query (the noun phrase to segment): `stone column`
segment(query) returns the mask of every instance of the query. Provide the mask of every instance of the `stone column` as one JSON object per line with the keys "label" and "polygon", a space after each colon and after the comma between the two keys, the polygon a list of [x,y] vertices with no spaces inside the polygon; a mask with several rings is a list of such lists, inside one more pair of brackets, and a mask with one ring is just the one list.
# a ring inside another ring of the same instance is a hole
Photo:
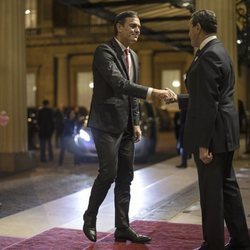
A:
{"label": "stone column", "polygon": [[238,64],[237,47],[236,38],[237,40],[236,31],[236,0],[208,0],[210,1],[204,0],[196,0],[196,10],[204,9],[208,9],[213,11],[217,14],[218,29],[217,33],[218,37],[223,43],[225,47],[228,51],[232,60],[235,74],[235,103],[237,106],[238,94],[238,88],[237,84],[238,72]]}
{"label": "stone column", "polygon": [[140,67],[140,73],[139,77],[140,79],[140,83],[146,86],[153,86],[152,68],[153,66],[152,54],[152,50],[142,50],[137,54],[139,55]]}
{"label": "stone column", "polygon": [[69,82],[68,71],[68,58],[66,54],[58,54],[57,56],[56,54],[57,60],[57,102],[57,106],[68,106],[69,104],[69,87],[68,80]]}
{"label": "stone column", "polygon": [[0,3],[0,65],[0,110],[6,110],[10,118],[9,124],[5,127],[0,127],[0,172],[14,172],[34,166],[34,161],[32,155],[28,152],[27,141],[27,114],[26,81],[26,68],[25,47],[24,6],[25,1],[15,0],[1,0]]}

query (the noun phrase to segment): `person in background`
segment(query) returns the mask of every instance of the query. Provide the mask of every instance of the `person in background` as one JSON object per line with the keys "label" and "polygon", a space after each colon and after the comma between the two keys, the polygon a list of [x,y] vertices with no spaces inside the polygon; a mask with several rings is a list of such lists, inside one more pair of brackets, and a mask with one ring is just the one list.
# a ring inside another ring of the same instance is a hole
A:
{"label": "person in background", "polygon": [[179,136],[180,126],[180,111],[176,111],[178,112],[175,112],[174,119],[173,117],[174,125],[175,136],[177,143],[176,147],[177,149],[177,153],[179,154],[178,140]]}
{"label": "person in background", "polygon": [[245,109],[244,104],[242,100],[238,99],[238,108],[239,118],[239,122],[240,132],[242,133],[246,131],[246,127],[247,113]]}
{"label": "person in background", "polygon": [[58,107],[58,108],[55,109],[54,114],[55,133],[55,144],[56,148],[60,148],[61,142],[62,144],[63,130],[63,126],[64,121],[63,108]]}
{"label": "person in background", "polygon": [[[186,75],[186,86],[189,94],[189,98],[184,133],[184,147],[188,152],[193,153],[198,172],[198,177],[202,218],[203,237],[204,241],[198,250],[250,250],[250,244],[248,231],[240,190],[238,185],[233,167],[233,160],[234,152],[239,146],[239,124],[238,115],[234,107],[234,85],[235,81],[232,63],[228,53],[221,42],[217,38],[217,22],[215,12],[207,10],[200,10],[193,13],[189,22],[189,36],[193,47],[198,48],[198,52]],[[224,246],[224,219],[230,236],[230,240],[226,246]]]}
{"label": "person in background", "polygon": [[77,133],[79,132],[82,127],[84,123],[85,118],[86,120],[86,115],[88,114],[87,110],[83,107],[79,108],[81,107],[76,106],[74,107],[75,117],[77,129]]}
{"label": "person in background", "polygon": [[115,36],[108,42],[102,44],[95,50],[93,62],[93,74],[94,86],[88,123],[91,130],[96,148],[99,161],[99,173],[92,187],[88,207],[84,214],[84,220],[83,231],[87,238],[92,241],[96,241],[96,217],[100,206],[105,198],[112,183],[115,182],[114,196],[115,204],[115,225],[116,229],[114,235],[116,241],[124,241],[129,240],[136,243],[144,243],[150,241],[150,237],[139,234],[130,227],[129,220],[130,186],[133,179],[134,143],[139,141],[141,137],[141,130],[139,124],[139,117],[138,98],[145,99],[152,96],[168,103],[176,101],[176,94],[168,89],[163,90],[150,88],[137,84],[138,80],[138,70],[139,68],[137,55],[129,46],[137,41],[140,34],[140,21],[136,12],[132,11],[125,11],[116,16],[114,24]]}
{"label": "person in background", "polygon": [[179,168],[187,168],[187,164],[189,156],[188,155],[188,154],[183,146],[184,126],[185,127],[186,112],[187,110],[182,108],[179,114],[178,120],[179,126],[177,138],[177,146],[178,152],[181,157],[181,163],[175,167]]}
{"label": "person in background", "polygon": [[77,133],[77,125],[76,116],[74,110],[70,109],[69,108],[66,112],[66,115],[64,119],[63,126],[63,133],[60,151],[58,165],[59,163],[59,166],[63,165],[64,156],[65,154],[65,150],[66,150],[73,153],[74,155],[74,163],[75,165],[79,164],[77,156],[75,152],[75,147],[74,140],[73,136]]}
{"label": "person in background", "polygon": [[[9,118],[7,112],[3,110],[0,112],[0,126],[4,127],[7,126],[8,122],[9,122]],[[2,207],[2,203],[0,201],[0,207]]]}
{"label": "person in background", "polygon": [[51,162],[53,159],[53,153],[51,139],[54,129],[54,121],[53,110],[49,107],[49,103],[48,99],[43,101],[43,105],[38,111],[38,123],[39,129],[40,149],[40,160],[45,163],[47,162],[46,151],[46,145],[47,143],[48,151],[48,158]]}

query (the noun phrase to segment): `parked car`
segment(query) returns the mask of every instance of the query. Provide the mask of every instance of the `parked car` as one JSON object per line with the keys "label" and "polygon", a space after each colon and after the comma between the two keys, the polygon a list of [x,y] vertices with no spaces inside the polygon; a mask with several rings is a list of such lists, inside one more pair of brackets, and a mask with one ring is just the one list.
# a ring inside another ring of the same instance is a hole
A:
{"label": "parked car", "polygon": [[[140,141],[135,144],[135,160],[139,162],[147,160],[150,155],[154,154],[157,142],[157,125],[155,112],[153,107],[151,103],[144,101],[140,103],[141,123],[142,137]],[[75,134],[74,140],[76,147],[77,154],[80,155],[82,160],[87,160],[92,158],[97,159],[97,155],[95,146],[91,132],[90,128],[86,127],[88,117],[86,117],[85,123],[76,136]]]}

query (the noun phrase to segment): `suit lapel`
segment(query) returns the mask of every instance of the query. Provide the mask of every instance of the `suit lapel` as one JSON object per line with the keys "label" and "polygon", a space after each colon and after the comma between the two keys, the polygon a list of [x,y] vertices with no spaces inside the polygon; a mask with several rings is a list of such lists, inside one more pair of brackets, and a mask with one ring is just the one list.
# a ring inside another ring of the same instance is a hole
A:
{"label": "suit lapel", "polygon": [[127,77],[129,79],[128,73],[126,67],[125,63],[124,62],[123,57],[124,53],[119,45],[113,37],[112,40],[110,42],[113,48],[116,53],[116,54],[121,66],[120,68],[121,68],[123,72]]}
{"label": "suit lapel", "polygon": [[220,42],[218,39],[214,39],[212,40],[205,45],[201,50],[199,54],[198,60],[201,56],[202,56],[207,49],[217,43],[221,43]]}
{"label": "suit lapel", "polygon": [[138,65],[137,60],[134,54],[134,50],[133,52],[130,48],[131,61],[131,65],[133,68],[133,81],[136,82],[138,81],[137,77],[138,78],[137,74],[138,70],[138,66],[136,65]]}
{"label": "suit lapel", "polygon": [[204,46],[199,53],[199,55],[197,59],[192,61],[192,62],[189,68],[186,73],[186,78],[188,74],[189,73],[193,65],[195,65],[195,63],[197,63],[206,50],[211,46],[215,44],[221,42],[217,39],[213,39]]}

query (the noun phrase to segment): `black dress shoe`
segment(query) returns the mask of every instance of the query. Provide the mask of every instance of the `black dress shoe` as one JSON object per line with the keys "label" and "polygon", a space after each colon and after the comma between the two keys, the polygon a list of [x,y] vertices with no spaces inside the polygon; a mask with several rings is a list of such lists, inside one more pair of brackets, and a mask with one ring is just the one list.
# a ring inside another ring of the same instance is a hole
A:
{"label": "black dress shoe", "polygon": [[205,250],[208,249],[202,246],[199,247],[192,250]]}
{"label": "black dress shoe", "polygon": [[84,216],[84,220],[83,231],[87,238],[91,241],[96,242],[97,239],[96,234],[96,217],[95,219],[89,218],[91,217]]}
{"label": "black dress shoe", "polygon": [[197,248],[193,249],[194,250],[204,250],[209,249],[207,247],[207,243],[205,242],[203,242],[201,246]]}
{"label": "black dress shoe", "polygon": [[187,165],[185,164],[179,164],[181,165],[177,165],[176,168],[187,168]]}
{"label": "black dress shoe", "polygon": [[227,250],[250,250],[250,246],[246,247],[241,247],[233,246],[233,245],[229,243],[225,245],[224,249]]}
{"label": "black dress shoe", "polygon": [[143,235],[137,234],[133,229],[129,227],[130,228],[117,228],[114,234],[116,242],[117,241],[126,242],[124,241],[128,240],[135,243],[145,243],[150,241],[151,239],[150,237]]}

